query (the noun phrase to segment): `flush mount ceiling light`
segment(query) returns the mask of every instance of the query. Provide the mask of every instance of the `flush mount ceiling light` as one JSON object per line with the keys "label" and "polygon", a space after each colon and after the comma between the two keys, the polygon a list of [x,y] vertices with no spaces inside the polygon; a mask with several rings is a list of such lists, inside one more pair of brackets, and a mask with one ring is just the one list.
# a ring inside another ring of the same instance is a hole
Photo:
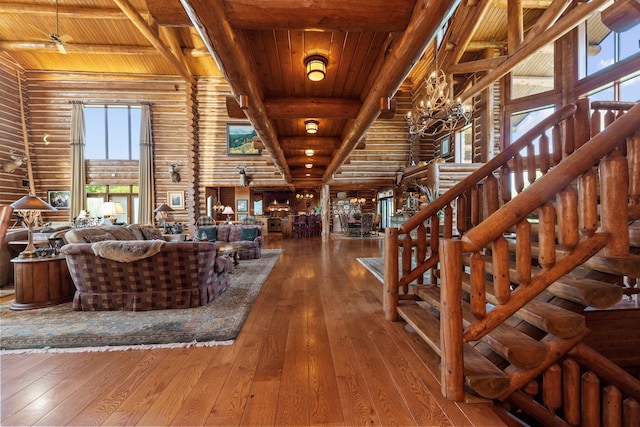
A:
{"label": "flush mount ceiling light", "polygon": [[318,131],[319,122],[315,120],[308,120],[306,121],[305,122],[305,128],[307,133],[312,134],[316,134]]}
{"label": "flush mount ceiling light", "polygon": [[305,168],[309,169],[313,167],[313,164],[309,163],[307,163],[306,165],[305,163]]}
{"label": "flush mount ceiling light", "polygon": [[323,80],[325,76],[326,71],[327,59],[320,55],[311,55],[305,59],[305,64],[307,76],[311,81],[316,82]]}
{"label": "flush mount ceiling light", "polygon": [[310,157],[314,155],[314,150],[312,149],[306,149],[305,152],[306,156],[309,156]]}

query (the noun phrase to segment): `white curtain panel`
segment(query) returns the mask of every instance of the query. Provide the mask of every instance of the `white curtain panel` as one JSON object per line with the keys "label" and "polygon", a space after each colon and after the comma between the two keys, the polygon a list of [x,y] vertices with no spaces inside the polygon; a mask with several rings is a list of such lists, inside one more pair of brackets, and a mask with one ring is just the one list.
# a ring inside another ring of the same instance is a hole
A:
{"label": "white curtain panel", "polygon": [[85,157],[84,153],[85,149],[85,125],[83,104],[75,101],[72,105],[71,129],[70,133],[71,155],[72,170],[71,179],[71,196],[70,203],[69,220],[72,221],[81,211],[86,209],[86,178]]}
{"label": "white curtain panel", "polygon": [[140,159],[139,164],[139,202],[138,223],[143,224],[153,224],[154,210],[154,193],[155,195],[154,180],[153,149],[153,142],[150,106],[143,103],[141,111]]}

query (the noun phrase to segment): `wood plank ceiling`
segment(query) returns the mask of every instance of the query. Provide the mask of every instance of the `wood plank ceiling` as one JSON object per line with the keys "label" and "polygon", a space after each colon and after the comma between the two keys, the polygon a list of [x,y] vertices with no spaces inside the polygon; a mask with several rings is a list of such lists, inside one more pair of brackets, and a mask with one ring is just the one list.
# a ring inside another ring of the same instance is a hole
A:
{"label": "wood plank ceiling", "polygon": [[[492,47],[502,52],[508,41],[506,0],[479,0],[460,4],[460,0],[207,0],[19,0],[0,2],[0,46],[27,70],[43,70],[140,74],[177,75],[192,83],[198,76],[225,75],[234,96],[227,103],[230,118],[247,117],[255,127],[267,151],[287,184],[300,188],[331,182],[378,117],[394,117],[394,104],[391,100],[408,77],[418,79],[433,56],[432,41],[436,33],[455,11],[458,18],[444,42],[442,64],[452,69],[464,62],[480,59],[485,50]],[[319,82],[311,82],[306,76],[304,60],[310,55],[321,55],[327,59],[326,78]],[[549,5],[561,1],[523,0],[525,27],[533,23]],[[63,56],[49,35],[53,33],[72,36],[64,45],[67,54]],[[365,178],[380,179],[379,162],[372,162],[370,168],[360,168]],[[305,120],[319,121],[318,133],[310,137],[305,131]],[[405,165],[403,161],[395,160],[386,165],[390,173],[386,181]],[[305,156],[305,149],[314,149],[313,157]]]}

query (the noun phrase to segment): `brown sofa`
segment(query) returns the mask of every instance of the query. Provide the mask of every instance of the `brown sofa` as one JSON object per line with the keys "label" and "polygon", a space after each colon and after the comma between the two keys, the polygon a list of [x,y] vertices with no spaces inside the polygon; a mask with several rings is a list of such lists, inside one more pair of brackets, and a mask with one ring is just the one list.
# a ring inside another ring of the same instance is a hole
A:
{"label": "brown sofa", "polygon": [[168,242],[153,239],[147,242],[146,246],[154,246],[157,252],[150,256],[127,262],[121,262],[101,256],[95,255],[99,247],[115,243],[127,253],[131,247],[145,246],[144,240],[134,237],[145,237],[139,226],[131,227],[106,226],[71,230],[66,233],[67,244],[60,250],[66,258],[70,273],[77,290],[73,302],[73,310],[123,310],[136,311],[161,309],[197,307],[209,303],[227,289],[230,283],[229,274],[232,268],[232,260],[226,256],[219,256],[217,245],[207,242]]}

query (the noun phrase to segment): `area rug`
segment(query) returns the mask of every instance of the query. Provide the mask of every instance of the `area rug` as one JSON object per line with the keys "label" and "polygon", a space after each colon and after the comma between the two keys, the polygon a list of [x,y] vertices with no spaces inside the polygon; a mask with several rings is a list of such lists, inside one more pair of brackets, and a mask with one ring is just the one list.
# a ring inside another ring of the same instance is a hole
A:
{"label": "area rug", "polygon": [[231,276],[231,286],[214,301],[206,306],[188,309],[157,310],[138,312],[107,311],[93,312],[73,311],[69,303],[42,309],[19,311],[9,310],[10,302],[0,304],[0,353],[98,351],[196,346],[229,345],[236,338],[262,286],[280,257],[282,250],[262,249],[262,258],[255,260],[242,260]]}

